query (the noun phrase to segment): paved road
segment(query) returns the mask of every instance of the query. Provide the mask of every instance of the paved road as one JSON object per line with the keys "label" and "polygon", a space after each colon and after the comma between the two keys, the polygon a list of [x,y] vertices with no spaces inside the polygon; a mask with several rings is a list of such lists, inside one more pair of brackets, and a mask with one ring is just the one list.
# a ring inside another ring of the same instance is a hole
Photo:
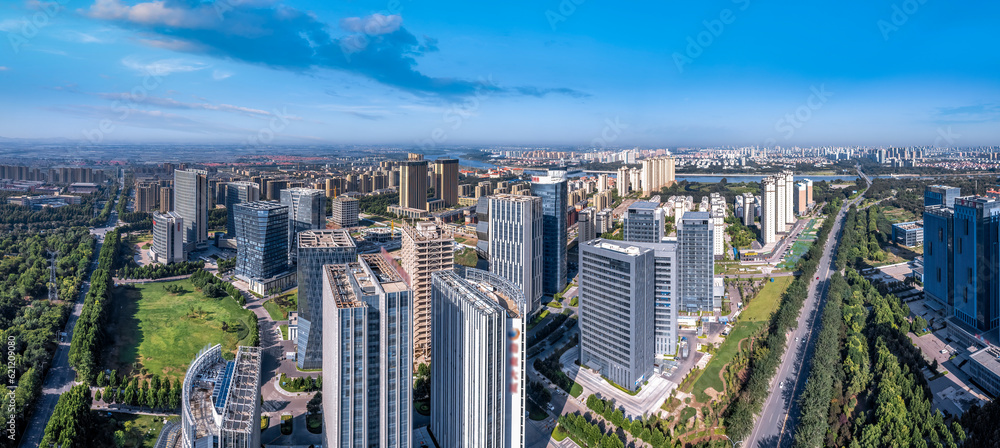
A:
{"label": "paved road", "polygon": [[[70,366],[68,360],[68,353],[74,327],[81,313],[85,296],[89,290],[90,284],[88,279],[81,286],[81,290],[64,330],[68,336],[60,342],[50,368],[45,377],[41,395],[36,403],[34,411],[21,439],[20,448],[34,448],[38,447],[43,436],[45,427],[54,411],[59,395],[68,391],[72,386],[76,385],[75,379],[76,373]],[[113,213],[108,226],[92,229],[90,233],[97,237],[93,259],[89,270],[96,268],[98,255],[102,246],[105,234],[114,227],[111,223],[117,222],[117,215]]]}
{"label": "paved road", "polygon": [[790,332],[788,339],[788,347],[783,356],[777,373],[772,381],[771,392],[766,401],[756,425],[743,446],[748,447],[789,447],[793,445],[794,430],[799,413],[798,402],[808,376],[808,370],[802,368],[813,355],[817,333],[813,331],[819,312],[820,299],[825,299],[830,276],[836,271],[835,262],[836,248],[841,236],[840,232],[846,210],[863,200],[863,193],[855,199],[846,202],[836,216],[824,249],[815,278],[810,283],[808,294],[798,318],[796,329]]}

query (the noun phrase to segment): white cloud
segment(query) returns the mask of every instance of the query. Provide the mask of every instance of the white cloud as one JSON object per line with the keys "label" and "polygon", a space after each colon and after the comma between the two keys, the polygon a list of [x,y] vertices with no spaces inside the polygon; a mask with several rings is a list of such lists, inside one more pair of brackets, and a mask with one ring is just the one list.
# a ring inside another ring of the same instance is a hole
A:
{"label": "white cloud", "polygon": [[9,68],[5,66],[0,66],[0,71],[5,71],[9,70]]}
{"label": "white cloud", "polygon": [[355,17],[345,18],[340,21],[340,26],[344,29],[348,31],[370,35],[378,35],[391,33],[399,29],[402,23],[402,18],[399,14],[386,16],[386,15],[376,13],[365,17]]}
{"label": "white cloud", "polygon": [[140,3],[130,6],[122,3],[118,0],[97,0],[85,14],[92,18],[107,20],[127,20],[134,23],[149,25],[163,25],[175,27],[194,28],[209,28],[216,24],[221,18],[211,5],[204,5],[195,9],[173,8],[167,7],[162,0]]}
{"label": "white cloud", "polygon": [[60,33],[59,37],[66,41],[82,43],[105,43],[109,41],[98,37],[92,34],[90,34],[72,30],[68,30]]}
{"label": "white cloud", "polygon": [[29,23],[26,19],[8,19],[0,21],[0,31],[11,33],[21,32],[22,27]]}
{"label": "white cloud", "polygon": [[212,75],[213,79],[218,81],[226,79],[234,75],[233,74],[233,73],[227,71],[216,69],[215,68]]}
{"label": "white cloud", "polygon": [[148,62],[141,61],[137,58],[129,56],[123,59],[122,64],[126,67],[137,71],[143,74],[150,74],[160,76],[164,76],[176,73],[192,72],[207,69],[209,65],[201,62],[182,60],[184,59],[165,59]]}

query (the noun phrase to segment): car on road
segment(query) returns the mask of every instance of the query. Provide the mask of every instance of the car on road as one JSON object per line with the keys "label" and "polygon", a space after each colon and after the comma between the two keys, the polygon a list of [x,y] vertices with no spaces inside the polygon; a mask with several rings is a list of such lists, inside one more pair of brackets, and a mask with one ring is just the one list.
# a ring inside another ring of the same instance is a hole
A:
{"label": "car on road", "polygon": [[817,275],[816,280],[819,280],[819,276],[818,277]]}
{"label": "car on road", "polygon": [[779,389],[783,389],[783,382],[780,382],[779,385]]}

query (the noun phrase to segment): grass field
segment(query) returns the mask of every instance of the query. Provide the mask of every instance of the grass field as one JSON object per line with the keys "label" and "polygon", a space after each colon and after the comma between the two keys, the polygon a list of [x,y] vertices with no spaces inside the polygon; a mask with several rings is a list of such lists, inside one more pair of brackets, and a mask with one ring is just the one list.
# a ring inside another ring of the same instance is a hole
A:
{"label": "grass field", "polygon": [[468,248],[463,248],[463,249],[455,253],[454,258],[455,263],[465,266],[470,267],[475,267],[478,262],[478,257],[474,249]]}
{"label": "grass field", "polygon": [[561,426],[557,425],[553,430],[552,435],[552,437],[555,441],[560,442],[564,440],[567,436],[567,434],[562,430]]}
{"label": "grass field", "polygon": [[266,310],[273,321],[277,321],[286,320],[289,312],[296,311],[297,307],[297,291],[283,294],[267,301],[263,305],[264,309]]}
{"label": "grass field", "polygon": [[896,207],[887,206],[882,209],[883,213],[890,222],[893,223],[908,222],[921,219],[918,216],[904,209]]}
{"label": "grass field", "polygon": [[766,321],[777,307],[780,302],[781,295],[785,290],[794,278],[794,276],[786,276],[784,277],[774,277],[772,282],[766,282],[757,297],[753,299],[740,316],[740,321]]}
{"label": "grass field", "polygon": [[780,302],[780,297],[794,277],[775,277],[773,282],[768,282],[757,296],[740,315],[739,321],[733,328],[702,372],[700,376],[693,384],[692,391],[699,402],[706,403],[710,398],[704,391],[710,387],[721,393],[724,386],[719,374],[724,366],[732,361],[738,351],[740,341],[755,333],[764,325]]}
{"label": "grass field", "polygon": [[[252,314],[230,299],[211,299],[204,296],[193,287],[189,279],[179,281],[152,283],[116,288],[112,300],[108,334],[114,335],[113,343],[107,349],[104,358],[108,368],[127,369],[138,363],[151,374],[165,375],[173,379],[181,379],[196,353],[207,345],[222,344],[224,353],[233,353],[240,340],[247,337],[247,320]],[[177,285],[183,288],[183,292],[175,295],[167,292],[164,288],[169,285]],[[225,321],[229,327],[228,332],[221,329]]]}
{"label": "grass field", "polygon": [[[110,417],[115,419],[121,425],[125,425],[127,421],[132,430],[126,434],[126,440],[125,447],[146,448],[154,448],[158,437],[164,426],[164,416],[159,416],[139,415],[113,412]],[[105,412],[102,416],[108,416]]]}
{"label": "grass field", "polygon": [[574,382],[571,387],[570,393],[573,397],[577,398],[582,394],[583,390],[582,386],[575,382]]}
{"label": "grass field", "polygon": [[697,409],[693,407],[687,407],[682,410],[680,414],[679,421],[683,422],[693,417],[697,414]]}

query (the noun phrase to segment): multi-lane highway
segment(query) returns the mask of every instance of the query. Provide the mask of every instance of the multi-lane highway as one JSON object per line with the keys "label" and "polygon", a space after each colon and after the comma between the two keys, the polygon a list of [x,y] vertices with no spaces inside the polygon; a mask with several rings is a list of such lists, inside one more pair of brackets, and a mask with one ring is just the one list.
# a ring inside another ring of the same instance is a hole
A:
{"label": "multi-lane highway", "polygon": [[[747,447],[789,447],[793,445],[794,430],[799,413],[798,402],[808,376],[808,366],[815,348],[815,339],[817,332],[813,332],[819,313],[819,307],[825,298],[830,276],[836,271],[835,264],[836,249],[840,239],[841,228],[846,210],[863,200],[863,193],[856,198],[845,203],[838,212],[825,245],[815,278],[811,280],[807,296],[799,315],[796,329],[788,334],[788,347],[782,358],[779,368],[772,382],[771,392],[764,405],[755,427],[742,446]],[[870,179],[859,171],[859,175],[870,185]]]}

